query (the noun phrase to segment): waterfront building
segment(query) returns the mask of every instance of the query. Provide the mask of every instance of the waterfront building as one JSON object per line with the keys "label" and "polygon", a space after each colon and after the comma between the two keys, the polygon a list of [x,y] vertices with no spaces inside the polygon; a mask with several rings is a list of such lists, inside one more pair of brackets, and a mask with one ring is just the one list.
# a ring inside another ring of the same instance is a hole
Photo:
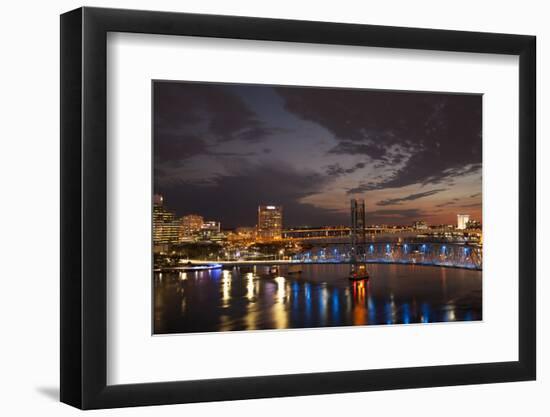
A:
{"label": "waterfront building", "polygon": [[276,240],[281,239],[282,235],[283,210],[283,206],[265,205],[260,205],[258,208],[258,222],[257,229],[259,238],[265,240]]}
{"label": "waterfront building", "polygon": [[413,229],[416,230],[427,230],[428,228],[428,226],[426,222],[424,221],[418,220],[413,223]]}
{"label": "waterfront building", "polygon": [[180,220],[179,229],[179,241],[186,241],[200,233],[204,223],[204,220],[202,216],[195,214],[184,215]]}
{"label": "waterfront building", "polygon": [[457,214],[457,229],[459,230],[463,230],[467,228],[467,225],[470,219],[470,215],[466,214]]}
{"label": "waterfront building", "polygon": [[178,223],[175,219],[175,214],[167,209],[163,206],[163,197],[157,194],[153,199],[153,245],[172,244],[178,242]]}

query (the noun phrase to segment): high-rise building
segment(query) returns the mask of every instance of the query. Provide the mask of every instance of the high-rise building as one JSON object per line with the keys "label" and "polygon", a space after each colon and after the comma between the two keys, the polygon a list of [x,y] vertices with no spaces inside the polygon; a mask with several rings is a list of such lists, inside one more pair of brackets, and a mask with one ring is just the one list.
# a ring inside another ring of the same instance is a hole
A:
{"label": "high-rise building", "polygon": [[457,229],[462,230],[466,229],[470,218],[470,215],[466,214],[457,214]]}
{"label": "high-rise building", "polygon": [[258,237],[265,240],[274,240],[281,239],[282,235],[283,210],[283,206],[265,205],[260,205],[258,208]]}
{"label": "high-rise building", "polygon": [[204,220],[202,216],[195,214],[184,215],[180,220],[179,229],[179,237],[180,241],[188,240],[194,236],[200,233],[204,223]]}
{"label": "high-rise building", "polygon": [[366,240],[366,213],[364,200],[351,199],[351,228],[350,232],[352,252],[352,260],[354,260],[355,256],[361,254]]}
{"label": "high-rise building", "polygon": [[157,194],[153,199],[153,245],[164,244],[178,243],[178,223],[175,219],[175,214],[167,209],[163,206],[163,197]]}

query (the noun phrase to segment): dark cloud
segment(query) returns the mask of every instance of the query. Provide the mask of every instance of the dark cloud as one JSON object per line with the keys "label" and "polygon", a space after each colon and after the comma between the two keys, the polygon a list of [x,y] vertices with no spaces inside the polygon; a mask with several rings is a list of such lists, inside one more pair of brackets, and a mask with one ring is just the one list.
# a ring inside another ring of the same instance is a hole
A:
{"label": "dark cloud", "polygon": [[419,193],[411,194],[405,197],[401,197],[397,198],[382,200],[377,203],[378,206],[398,205],[403,202],[416,200],[433,195],[446,190],[447,189],[435,189],[433,190]]}
{"label": "dark cloud", "polygon": [[223,227],[254,226],[257,220],[257,208],[259,204],[283,205],[285,226],[336,224],[348,224],[348,216],[337,211],[317,207],[300,201],[304,198],[317,193],[332,180],[328,177],[314,172],[300,171],[280,161],[265,165],[246,164],[241,160],[235,160],[233,164],[228,164],[229,172],[218,176],[206,184],[188,183],[164,186],[156,184],[155,191],[164,195],[167,205],[176,208],[181,207],[177,214],[199,213],[208,218],[220,220],[220,208],[229,208],[223,211]]}
{"label": "dark cloud", "polygon": [[460,205],[461,208],[481,208],[481,203],[470,203],[472,204],[468,204]]}
{"label": "dark cloud", "polygon": [[155,157],[160,161],[184,159],[207,152],[209,147],[214,144],[234,140],[241,140],[247,142],[258,142],[278,129],[265,125],[238,94],[234,93],[230,85],[219,84],[154,81],[154,121]]}
{"label": "dark cloud", "polygon": [[[461,208],[476,208],[481,207],[481,202],[478,202],[466,204],[460,204],[459,202],[464,200],[465,198],[460,198],[456,197],[458,198],[453,198],[453,199],[436,205],[435,207],[441,208],[445,207],[454,206]],[[471,195],[467,198],[475,198],[481,196],[481,193],[476,193]]]}
{"label": "dark cloud", "polygon": [[450,206],[455,205],[455,202],[453,201],[446,201],[448,202],[441,203],[436,205],[435,207],[441,208]]}
{"label": "dark cloud", "polygon": [[375,160],[382,160],[386,161],[387,150],[383,143],[381,145],[377,145],[369,143],[359,143],[347,141],[342,141],[330,150],[329,153],[336,154],[346,154],[355,155],[359,154],[366,155]]}
{"label": "dark cloud", "polygon": [[361,169],[365,168],[366,164],[367,163],[362,162],[358,162],[350,168],[344,168],[339,164],[338,163],[334,164],[328,166],[326,170],[327,175],[332,176],[339,176],[352,173],[360,169]]}
{"label": "dark cloud", "polygon": [[391,176],[378,182],[366,181],[351,189],[349,193],[359,193],[375,189],[396,188],[414,184],[438,184],[448,179],[465,175],[479,170],[481,162],[481,95],[464,95],[397,92],[342,89],[297,89],[279,88],[278,92],[285,101],[286,108],[303,119],[317,123],[330,131],[339,142],[330,152],[337,154],[365,155],[373,160],[384,162],[383,166],[401,164]]}
{"label": "dark cloud", "polygon": [[206,154],[204,155],[219,156],[240,157],[252,156],[256,155],[256,152],[241,152],[243,153],[235,152],[223,152],[209,151],[204,153]]}
{"label": "dark cloud", "polygon": [[208,147],[205,141],[199,137],[194,135],[181,133],[182,134],[177,134],[166,131],[155,136],[154,147],[154,154],[155,160],[159,163],[170,163],[187,159],[200,154],[205,154],[209,152]]}
{"label": "dark cloud", "polygon": [[370,224],[410,224],[415,220],[424,219],[430,216],[430,214],[421,210],[412,208],[413,209],[386,209],[370,211],[367,211],[367,223]]}
{"label": "dark cloud", "polygon": [[[355,187],[350,188],[347,192],[351,194],[363,193],[369,191],[390,188],[397,188],[413,184],[430,185],[435,185],[445,183],[452,186],[454,183],[451,179],[476,173],[481,172],[481,163],[469,165],[459,168],[445,169],[441,166],[441,170],[437,172],[433,172],[433,166],[428,165],[429,161],[423,161],[426,152],[419,156],[414,156],[410,158],[405,167],[394,172],[390,177],[379,182],[364,182]],[[410,160],[414,158],[420,160],[411,165]],[[442,165],[439,160],[436,165]]]}

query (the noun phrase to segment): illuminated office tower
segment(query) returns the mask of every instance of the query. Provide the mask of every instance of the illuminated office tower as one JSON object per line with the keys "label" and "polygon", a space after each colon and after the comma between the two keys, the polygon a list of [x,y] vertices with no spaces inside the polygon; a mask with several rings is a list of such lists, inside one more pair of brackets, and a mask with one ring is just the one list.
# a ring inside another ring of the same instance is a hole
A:
{"label": "illuminated office tower", "polygon": [[258,208],[258,235],[260,239],[269,240],[274,240],[281,239],[282,235],[283,210],[283,206],[261,205]]}
{"label": "illuminated office tower", "polygon": [[352,261],[355,260],[355,257],[363,253],[364,246],[366,239],[366,233],[365,229],[366,225],[366,217],[365,204],[364,200],[351,199],[351,228],[350,232],[352,252]]}
{"label": "illuminated office tower", "polygon": [[470,218],[471,217],[467,214],[457,214],[457,229],[462,230],[466,229]]}
{"label": "illuminated office tower", "polygon": [[180,220],[179,233],[179,237],[180,241],[188,240],[190,238],[200,233],[204,223],[204,220],[202,216],[194,214],[183,216]]}
{"label": "illuminated office tower", "polygon": [[153,199],[153,245],[178,243],[178,223],[175,219],[175,214],[167,209],[163,206],[163,197],[160,195],[155,195]]}

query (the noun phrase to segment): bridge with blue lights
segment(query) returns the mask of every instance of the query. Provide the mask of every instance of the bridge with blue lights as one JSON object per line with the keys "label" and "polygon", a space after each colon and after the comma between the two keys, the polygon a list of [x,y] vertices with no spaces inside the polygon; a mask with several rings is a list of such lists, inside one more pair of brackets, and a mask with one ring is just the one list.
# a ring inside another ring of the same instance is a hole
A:
{"label": "bridge with blue lights", "polygon": [[[378,242],[376,243],[369,243],[353,248],[351,244],[332,244],[315,247],[290,257],[267,259],[258,259],[244,258],[228,260],[217,259],[216,263],[222,266],[228,265],[263,264],[270,265],[293,264],[321,264],[362,262],[367,263],[424,265],[431,266],[463,268],[477,270],[482,270],[482,247],[478,245],[468,245],[460,243],[436,243],[426,242],[420,243]],[[191,259],[185,261],[194,264],[204,264],[205,260],[195,260]]]}
{"label": "bridge with blue lights", "polygon": [[351,262],[354,253],[355,262],[378,263],[412,264],[466,268],[480,270],[482,269],[482,247],[477,245],[468,245],[456,243],[433,243],[427,242],[413,243],[378,242],[376,243],[368,243],[355,248],[350,245],[334,244],[311,249],[294,256],[292,260],[296,262],[306,263],[310,262],[321,263],[325,262],[334,263]]}

